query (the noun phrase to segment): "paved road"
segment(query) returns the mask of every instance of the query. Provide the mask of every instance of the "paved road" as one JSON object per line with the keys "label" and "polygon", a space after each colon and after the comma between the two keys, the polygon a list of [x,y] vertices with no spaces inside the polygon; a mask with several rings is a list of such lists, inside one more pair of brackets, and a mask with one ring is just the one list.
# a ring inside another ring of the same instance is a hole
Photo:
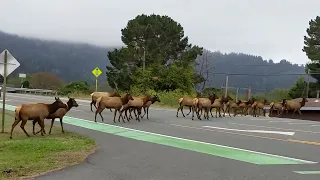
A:
{"label": "paved road", "polygon": [[[65,118],[65,129],[87,135],[97,141],[99,148],[96,153],[90,156],[85,163],[39,177],[36,179],[66,179],[70,180],[91,179],[131,180],[174,180],[178,179],[189,180],[218,180],[249,180],[320,179],[319,155],[320,143],[320,123],[307,121],[261,117],[238,117],[212,118],[208,121],[191,120],[191,116],[184,118],[179,113],[180,118],[175,118],[175,110],[157,109],[150,109],[149,120],[144,119],[140,122],[134,121],[127,123],[113,123],[113,114],[108,109],[103,112],[105,123],[98,117],[98,123],[94,123],[94,113],[90,112],[89,102],[84,100],[78,100],[79,107],[70,111]],[[47,97],[30,95],[14,94],[8,93],[7,98],[7,104],[15,106],[23,103],[42,102],[49,103],[53,101],[53,97]],[[311,171],[318,174],[307,174]]]}

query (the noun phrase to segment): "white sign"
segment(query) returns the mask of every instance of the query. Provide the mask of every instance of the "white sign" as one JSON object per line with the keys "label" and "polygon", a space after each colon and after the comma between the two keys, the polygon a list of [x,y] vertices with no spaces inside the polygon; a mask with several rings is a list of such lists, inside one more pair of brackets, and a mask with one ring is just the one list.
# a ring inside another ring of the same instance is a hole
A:
{"label": "white sign", "polygon": [[26,74],[19,73],[19,77],[22,78],[26,78]]}
{"label": "white sign", "polygon": [[5,51],[7,51],[7,76],[9,75],[16,69],[20,66],[20,64],[11,54],[8,50],[4,50],[0,55],[0,73],[3,77],[4,75],[4,65]]}

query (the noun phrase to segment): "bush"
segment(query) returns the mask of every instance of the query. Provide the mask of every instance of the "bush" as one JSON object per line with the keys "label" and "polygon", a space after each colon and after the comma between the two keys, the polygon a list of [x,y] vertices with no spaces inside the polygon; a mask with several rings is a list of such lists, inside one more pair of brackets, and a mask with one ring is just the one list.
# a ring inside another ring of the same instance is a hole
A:
{"label": "bush", "polygon": [[73,82],[64,87],[58,91],[59,94],[63,95],[80,94],[78,95],[82,94],[86,94],[90,93],[90,87],[87,82],[83,81],[78,81],[80,82]]}

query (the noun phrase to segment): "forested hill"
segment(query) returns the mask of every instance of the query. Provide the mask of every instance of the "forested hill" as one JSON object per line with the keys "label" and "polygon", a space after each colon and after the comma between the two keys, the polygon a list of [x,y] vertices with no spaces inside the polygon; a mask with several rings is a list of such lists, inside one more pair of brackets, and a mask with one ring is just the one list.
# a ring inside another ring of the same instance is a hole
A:
{"label": "forested hill", "polygon": [[[100,81],[105,81],[105,68],[109,63],[107,56],[107,52],[113,49],[112,45],[108,48],[86,44],[61,42],[57,41],[41,40],[33,38],[27,38],[5,33],[0,31],[0,51],[7,49],[11,52],[16,59],[18,59],[21,65],[11,76],[15,76],[19,73],[25,73],[29,74],[37,72],[51,72],[68,82],[80,80],[87,80],[90,84],[94,83],[94,78],[91,72],[94,67],[98,66],[104,72],[100,77]],[[208,85],[220,87],[225,81],[225,75],[219,75],[214,73],[228,73],[251,74],[273,74],[304,73],[304,67],[292,64],[284,60],[279,63],[274,63],[270,61],[263,60],[261,57],[244,54],[238,54],[234,53],[228,54],[223,54],[219,52],[209,52],[207,55],[205,52],[203,56],[208,57],[208,61],[209,65],[205,67],[216,66],[210,72]],[[270,89],[277,88],[286,88],[291,86],[296,80],[298,76],[277,76],[273,77],[245,76],[229,76],[229,86],[247,87],[250,86],[256,88],[266,88]]]}
{"label": "forested hill", "polygon": [[[33,38],[27,38],[15,35],[5,33],[0,31],[0,52],[7,48],[13,56],[20,62],[20,66],[11,76],[13,76],[19,73],[25,73],[29,74],[37,72],[50,72],[55,74],[66,81],[70,81],[85,80],[94,83],[94,77],[91,72],[97,65],[105,73],[106,64],[108,63],[107,52],[113,48],[98,47],[93,45],[77,43],[70,43],[55,41],[41,40]],[[106,80],[105,76],[102,77]]]}
{"label": "forested hill", "polygon": [[[272,76],[269,75],[290,74],[294,74],[305,73],[305,67],[301,65],[293,64],[285,60],[282,60],[278,63],[274,63],[273,60],[265,60],[261,57],[257,56],[239,53],[233,53],[225,54],[227,53],[216,52],[204,51],[203,56],[198,58],[198,64],[197,70],[200,70],[201,63],[209,63],[201,70],[204,71],[209,69],[209,81],[207,82],[208,86],[220,87],[225,84],[226,78],[226,74],[235,74],[233,75],[229,75],[229,86],[239,87],[242,88],[250,86],[253,88],[262,89],[266,88],[269,90],[276,88],[288,88],[292,86],[296,81],[299,76],[294,75]],[[265,76],[259,76],[261,75],[267,75]],[[254,75],[256,76],[249,76]]]}

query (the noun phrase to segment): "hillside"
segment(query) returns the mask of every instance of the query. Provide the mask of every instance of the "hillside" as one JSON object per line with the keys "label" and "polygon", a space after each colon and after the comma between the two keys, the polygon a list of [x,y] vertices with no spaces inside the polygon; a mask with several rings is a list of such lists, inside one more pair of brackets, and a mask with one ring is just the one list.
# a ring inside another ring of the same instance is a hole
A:
{"label": "hillside", "polygon": [[[94,83],[94,77],[91,72],[97,65],[105,73],[105,68],[108,63],[107,52],[113,48],[98,47],[93,45],[76,43],[70,43],[55,41],[42,40],[31,38],[27,38],[9,34],[0,31],[0,49],[1,53],[4,49],[8,49],[13,56],[21,63],[20,67],[11,75],[9,77],[15,76],[19,73],[24,73],[31,74],[37,72],[50,72],[55,74],[67,82],[81,80],[85,80]],[[106,77],[101,75],[100,81],[105,81]]]}
{"label": "hillside", "polygon": [[[203,56],[198,58],[198,62],[199,64],[196,68],[199,72],[202,61],[206,65],[202,72],[209,69],[209,80],[206,85],[211,86],[220,87],[225,84],[226,78],[226,74],[237,74],[235,75],[229,75],[229,86],[244,88],[250,86],[257,89],[265,89],[265,87],[269,91],[275,88],[288,88],[292,86],[296,81],[298,77],[297,75],[269,76],[271,75],[288,74],[296,74],[305,73],[304,66],[293,64],[285,60],[282,60],[278,63],[274,63],[273,60],[264,60],[262,57],[239,53],[233,53],[225,54],[227,53],[216,52],[204,51]],[[260,92],[257,90],[253,90],[253,93]],[[265,76],[259,76],[261,75],[267,75]]]}
{"label": "hillside", "polygon": [[[33,38],[28,38],[5,33],[0,31],[0,51],[7,49],[11,52],[16,59],[18,59],[21,65],[10,77],[17,76],[18,73],[25,73],[30,74],[41,71],[54,73],[67,82],[74,81],[85,80],[94,85],[94,78],[91,72],[94,67],[98,66],[104,72],[99,78],[99,82],[106,82],[105,68],[109,63],[107,56],[107,52],[113,49],[113,47],[106,48],[87,44],[61,42],[57,41],[41,40]],[[225,81],[226,75],[217,73],[260,74],[273,74],[304,73],[304,66],[294,65],[287,61],[283,60],[279,63],[275,63],[271,60],[265,60],[261,57],[252,55],[231,53],[229,54],[223,54],[219,52],[204,53],[203,57],[207,57],[208,64],[206,68],[215,66],[215,68],[210,69],[209,76],[210,81],[206,85],[220,87]],[[266,77],[258,76],[229,76],[229,86],[246,87],[250,86],[254,88],[268,88],[268,90],[275,88],[289,88],[296,80],[298,76],[270,76]],[[202,57],[198,59],[201,61]],[[199,69],[199,66],[195,69]]]}

